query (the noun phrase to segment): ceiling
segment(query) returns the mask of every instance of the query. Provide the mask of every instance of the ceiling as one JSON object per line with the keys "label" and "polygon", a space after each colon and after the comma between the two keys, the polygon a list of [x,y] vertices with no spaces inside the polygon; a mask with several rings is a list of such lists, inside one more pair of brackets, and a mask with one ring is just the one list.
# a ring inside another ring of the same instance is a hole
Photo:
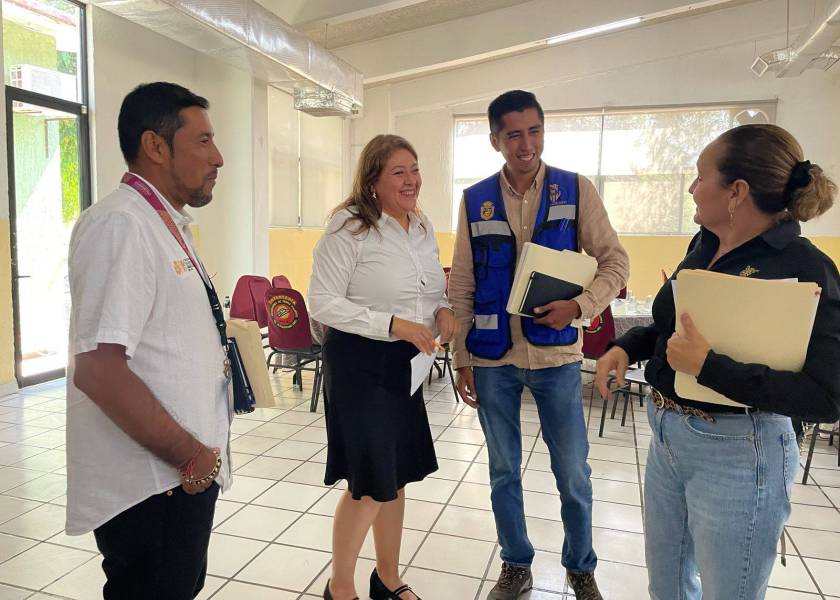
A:
{"label": "ceiling", "polygon": [[524,3],[529,0],[295,0],[259,0],[263,5],[322,46],[331,49],[409,31]]}

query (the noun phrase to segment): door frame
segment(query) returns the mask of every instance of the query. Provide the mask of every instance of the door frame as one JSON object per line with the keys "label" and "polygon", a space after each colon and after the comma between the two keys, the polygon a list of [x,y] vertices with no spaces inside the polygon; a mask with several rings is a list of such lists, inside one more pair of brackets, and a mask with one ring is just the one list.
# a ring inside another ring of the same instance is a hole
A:
{"label": "door frame", "polygon": [[26,387],[65,376],[66,369],[59,369],[24,377],[21,370],[22,363],[19,294],[19,278],[16,221],[16,211],[13,102],[17,101],[61,111],[76,116],[78,125],[79,145],[79,166],[80,204],[81,211],[90,206],[91,202],[90,133],[87,102],[88,88],[86,10],[84,5],[74,0],[68,0],[80,7],[79,30],[80,39],[79,58],[79,82],[81,102],[75,102],[5,85],[6,135],[9,211],[11,267],[11,284],[14,334],[14,364],[15,376],[19,387]]}

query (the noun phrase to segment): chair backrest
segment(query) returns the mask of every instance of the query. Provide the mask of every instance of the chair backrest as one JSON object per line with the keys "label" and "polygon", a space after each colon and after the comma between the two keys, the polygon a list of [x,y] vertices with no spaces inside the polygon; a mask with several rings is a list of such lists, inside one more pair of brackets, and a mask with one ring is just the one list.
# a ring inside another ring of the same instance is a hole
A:
{"label": "chair backrest", "polygon": [[276,288],[286,288],[290,289],[292,288],[291,284],[289,280],[286,276],[282,275],[274,275],[271,281],[271,287]]}
{"label": "chair backrest", "polygon": [[618,292],[617,298],[622,299],[626,299],[627,297],[627,288],[625,287]]}
{"label": "chair backrest", "polygon": [[268,315],[269,339],[269,344],[272,348],[289,350],[300,349],[310,349],[313,345],[313,340],[310,328],[310,321],[303,296],[298,291],[288,288],[272,288],[266,291],[264,298],[265,307]]}
{"label": "chair backrest", "polygon": [[256,309],[250,286],[251,279],[266,279],[255,275],[243,275],[237,280],[231,301],[230,313],[230,317],[248,320],[257,320]]}
{"label": "chair backrest", "polygon": [[254,306],[255,318],[260,328],[268,327],[268,316],[264,299],[266,291],[273,286],[266,277],[254,276],[248,282],[248,286]]}
{"label": "chair backrest", "polygon": [[605,353],[608,345],[615,337],[615,325],[610,306],[607,306],[601,314],[592,319],[589,326],[583,329],[583,354],[585,358],[592,359],[597,359]]}

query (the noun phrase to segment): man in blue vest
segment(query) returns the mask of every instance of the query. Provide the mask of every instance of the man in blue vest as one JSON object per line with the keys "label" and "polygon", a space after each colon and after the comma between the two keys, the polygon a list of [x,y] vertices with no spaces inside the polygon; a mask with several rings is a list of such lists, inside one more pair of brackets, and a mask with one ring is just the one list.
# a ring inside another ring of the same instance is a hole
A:
{"label": "man in blue vest", "polygon": [[[522,442],[520,416],[522,390],[527,385],[536,402],[543,437],[550,454],[551,466],[562,503],[561,514],[565,532],[562,562],[577,600],[602,600],[594,576],[597,558],[592,546],[592,490],[587,462],[588,440],[581,396],[582,339],[579,329],[571,325],[574,319],[596,317],[626,284],[629,262],[593,184],[581,175],[546,166],[541,160],[544,138],[544,112],[532,93],[516,90],[499,95],[489,106],[490,143],[506,159],[502,171],[464,190],[449,286],[449,297],[462,329],[453,344],[458,393],[477,413],[488,444],[492,502],[503,564],[498,581],[487,600],[513,600],[533,587],[530,566],[536,553],[527,536],[521,476]],[[508,315],[506,308],[518,255],[527,241],[559,250],[584,251],[598,260],[597,275],[589,288],[572,300],[556,301],[535,310],[541,317],[534,319]]]}

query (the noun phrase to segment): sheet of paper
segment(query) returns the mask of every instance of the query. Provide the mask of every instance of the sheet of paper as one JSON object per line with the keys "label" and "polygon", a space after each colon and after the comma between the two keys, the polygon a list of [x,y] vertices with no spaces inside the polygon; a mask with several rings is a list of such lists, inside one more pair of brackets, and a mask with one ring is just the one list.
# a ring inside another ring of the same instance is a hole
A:
{"label": "sheet of paper", "polygon": [[[419,351],[416,356],[411,359],[411,395],[414,394],[428,376],[437,355],[436,353],[430,355]],[[440,344],[440,337],[435,340]]]}

